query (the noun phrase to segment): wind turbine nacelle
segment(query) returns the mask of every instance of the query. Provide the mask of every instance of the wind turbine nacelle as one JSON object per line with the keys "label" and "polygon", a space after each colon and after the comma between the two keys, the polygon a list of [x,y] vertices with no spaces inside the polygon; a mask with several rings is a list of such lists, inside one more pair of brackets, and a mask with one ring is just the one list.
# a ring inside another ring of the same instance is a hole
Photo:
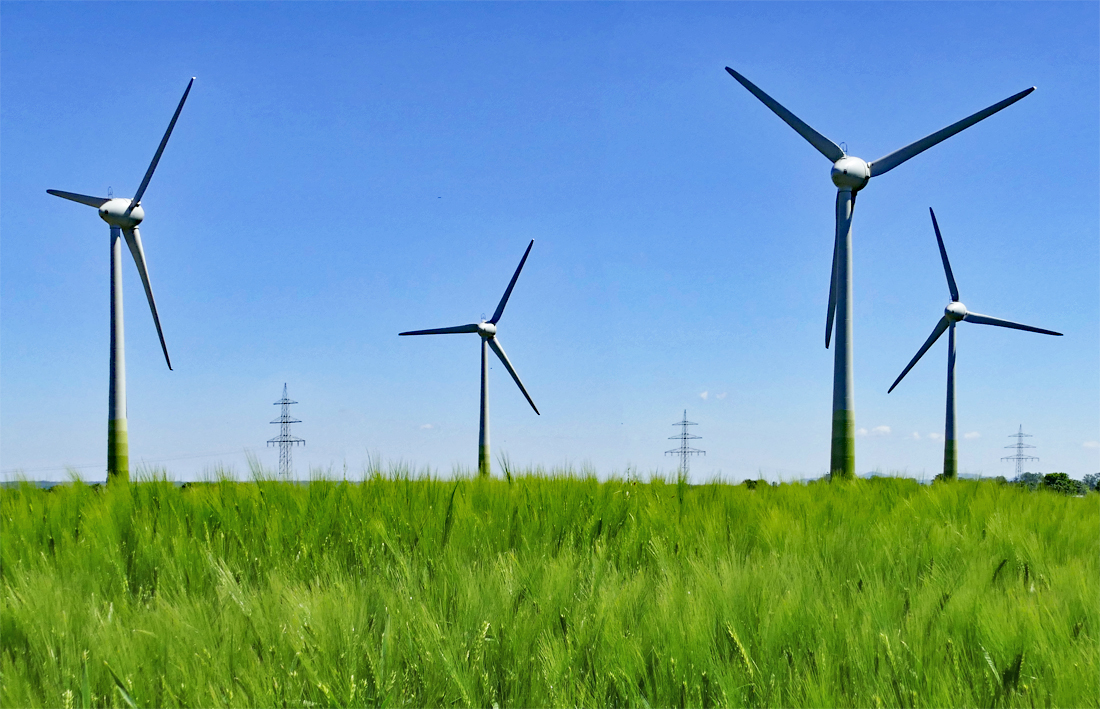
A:
{"label": "wind turbine nacelle", "polygon": [[491,338],[495,336],[497,330],[495,324],[488,322],[482,322],[477,324],[477,330],[479,335],[484,338]]}
{"label": "wind turbine nacelle", "polygon": [[831,179],[839,189],[848,189],[854,192],[865,186],[871,177],[870,169],[867,163],[860,158],[845,156],[834,163],[831,172]]}
{"label": "wind turbine nacelle", "polygon": [[957,301],[949,304],[945,309],[945,317],[954,322],[960,321],[967,315],[968,311],[962,303]]}
{"label": "wind turbine nacelle", "polygon": [[142,222],[145,213],[139,204],[130,209],[132,200],[123,198],[116,198],[108,201],[98,208],[99,217],[112,226],[127,229],[135,227]]}

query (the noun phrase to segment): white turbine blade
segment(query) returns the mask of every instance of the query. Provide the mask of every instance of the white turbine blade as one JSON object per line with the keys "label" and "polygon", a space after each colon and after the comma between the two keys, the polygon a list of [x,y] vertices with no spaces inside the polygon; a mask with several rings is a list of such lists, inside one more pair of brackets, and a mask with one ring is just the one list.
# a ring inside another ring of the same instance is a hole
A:
{"label": "white turbine blade", "polygon": [[929,148],[1013,104],[1034,91],[1036,87],[1031,87],[955,123],[943,129],[870,163],[869,168],[872,177],[883,174]]}
{"label": "white turbine blade", "polygon": [[726,66],[727,72],[798,133],[833,163],[846,156],[844,151],[837,145],[804,122],[739,73]]}
{"label": "white turbine blade", "polygon": [[[851,217],[854,216],[855,192],[838,191],[836,209],[836,223],[828,310],[825,343],[827,350],[830,346],[837,303],[837,283],[838,265],[837,261],[842,229],[850,227]],[[844,195],[849,195],[851,199],[850,209],[846,203]],[[847,219],[841,215],[848,215]]]}
{"label": "white turbine blade", "polygon": [[930,212],[937,240],[940,253],[949,287],[950,293],[953,301],[960,301],[959,293],[948,258],[935,215],[931,207]]}
{"label": "white turbine blade", "polygon": [[72,201],[87,205],[98,209],[102,205],[109,201],[109,199],[84,195],[57,190],[48,189],[46,193]]}
{"label": "white turbine blade", "polygon": [[913,367],[923,355],[950,326],[950,321],[946,316],[942,316],[929,337],[892,385],[888,391],[890,393]]}
{"label": "white turbine blade", "polygon": [[533,245],[533,240],[531,240],[504,294],[495,311],[493,317],[488,321],[493,324],[496,324],[502,315],[504,309],[518,278]]}
{"label": "white turbine blade", "polygon": [[140,201],[158,164],[193,84],[195,79],[193,76],[187,86],[183,95],[145,175],[131,203],[130,209],[137,205]]}
{"label": "white turbine blade", "polygon": [[138,227],[123,230],[126,242],[132,254],[145,290],[162,349],[169,369],[172,368],[154,298],[148,273],[147,265]]}
{"label": "white turbine blade", "polygon": [[478,324],[467,324],[458,326],[414,331],[400,332],[399,336],[426,335],[445,334],[474,333],[478,332]]}
{"label": "white turbine blade", "polygon": [[979,324],[989,325],[1021,330],[1056,336],[1062,336],[1062,333],[1057,332],[1017,323],[975,313],[968,312],[963,318],[964,321]]}
{"label": "white turbine blade", "polygon": [[534,410],[536,414],[541,415],[509,360],[495,337],[488,338],[488,344],[502,362]]}
{"label": "white turbine blade", "polygon": [[838,245],[839,233],[834,241],[834,247],[832,261],[831,279],[830,283],[825,340],[826,349],[830,348],[832,330],[835,316],[836,302],[837,270]]}

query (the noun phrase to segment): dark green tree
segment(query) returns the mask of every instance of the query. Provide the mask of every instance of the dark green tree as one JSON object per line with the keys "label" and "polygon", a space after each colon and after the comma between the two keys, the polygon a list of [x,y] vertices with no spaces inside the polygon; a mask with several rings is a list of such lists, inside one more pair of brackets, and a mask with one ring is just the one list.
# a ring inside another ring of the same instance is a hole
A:
{"label": "dark green tree", "polygon": [[1049,490],[1065,494],[1074,495],[1085,493],[1085,487],[1081,482],[1071,479],[1065,472],[1054,472],[1043,476],[1042,487]]}
{"label": "dark green tree", "polygon": [[1012,481],[1014,483],[1028,488],[1034,490],[1043,482],[1043,476],[1038,473],[1025,472],[1023,473]]}

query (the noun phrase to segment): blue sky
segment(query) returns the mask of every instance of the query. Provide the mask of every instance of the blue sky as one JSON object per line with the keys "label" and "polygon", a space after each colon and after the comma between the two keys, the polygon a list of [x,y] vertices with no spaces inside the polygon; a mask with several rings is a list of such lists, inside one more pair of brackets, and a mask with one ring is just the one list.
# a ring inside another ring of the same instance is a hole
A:
{"label": "blue sky", "polygon": [[501,341],[543,414],[535,416],[501,365],[490,372],[492,444],[519,465],[593,465],[602,475],[672,469],[673,424],[686,408],[707,454],[692,465],[695,479],[817,476],[829,465],[832,352],[823,348],[835,192],[825,160],[722,70],[732,65],[849,153],[872,160],[1033,84],[1033,95],[872,182],[860,195],[853,229],[857,468],[932,477],[941,465],[946,345],[939,342],[892,394],[885,391],[933,328],[949,298],[927,211],[935,208],[964,302],[971,310],[1065,332],[1063,339],[967,324],[958,329],[960,473],[1011,474],[1001,459],[1021,423],[1041,460],[1032,469],[1082,475],[1100,470],[1100,59],[1097,3],[693,4],[2,3],[0,14],[0,469],[63,480],[67,464],[96,479],[105,467],[109,304],[108,230],[91,209],[45,195],[45,189],[132,195],[189,77],[198,79],[144,201],[143,239],[174,371],[167,371],[132,262],[124,265],[131,461],[162,466],[183,480],[222,464],[244,475],[246,449],[273,467],[278,453],[266,447],[283,381],[299,403],[295,464],[358,474],[370,453],[442,472],[476,465],[479,347],[473,335],[398,339],[398,331],[466,323],[491,314],[529,239],[536,243],[499,327]]}

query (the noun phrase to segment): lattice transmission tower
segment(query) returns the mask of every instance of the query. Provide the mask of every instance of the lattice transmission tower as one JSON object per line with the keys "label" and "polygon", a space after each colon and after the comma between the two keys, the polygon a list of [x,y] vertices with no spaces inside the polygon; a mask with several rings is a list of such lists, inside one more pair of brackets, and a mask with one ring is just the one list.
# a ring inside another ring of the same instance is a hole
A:
{"label": "lattice transmission tower", "polygon": [[1038,461],[1038,457],[1027,455],[1023,453],[1023,449],[1030,449],[1036,447],[1024,443],[1023,438],[1033,436],[1022,433],[1022,425],[1020,425],[1018,433],[1008,436],[1017,439],[1017,443],[1004,447],[1011,449],[1015,449],[1016,453],[1010,456],[1002,457],[1001,461],[1015,461],[1015,475],[1018,479],[1022,472],[1022,466],[1024,461]]}
{"label": "lattice transmission tower", "polygon": [[688,440],[701,440],[700,436],[693,435],[688,433],[688,426],[699,424],[686,420],[686,410],[684,410],[683,420],[672,425],[681,427],[681,431],[679,434],[669,437],[670,440],[678,440],[681,442],[679,448],[666,451],[665,455],[679,456],[680,460],[679,470],[681,474],[686,476],[689,471],[689,460],[691,455],[705,455],[705,451],[688,446]]}
{"label": "lattice transmission tower", "polygon": [[290,414],[290,405],[299,403],[288,398],[285,382],[282,398],[273,405],[281,405],[281,416],[270,423],[280,425],[280,434],[267,442],[269,446],[279,444],[280,454],[279,477],[289,480],[291,475],[292,463],[292,447],[297,444],[304,444],[306,440],[291,435],[290,424],[302,422]]}

